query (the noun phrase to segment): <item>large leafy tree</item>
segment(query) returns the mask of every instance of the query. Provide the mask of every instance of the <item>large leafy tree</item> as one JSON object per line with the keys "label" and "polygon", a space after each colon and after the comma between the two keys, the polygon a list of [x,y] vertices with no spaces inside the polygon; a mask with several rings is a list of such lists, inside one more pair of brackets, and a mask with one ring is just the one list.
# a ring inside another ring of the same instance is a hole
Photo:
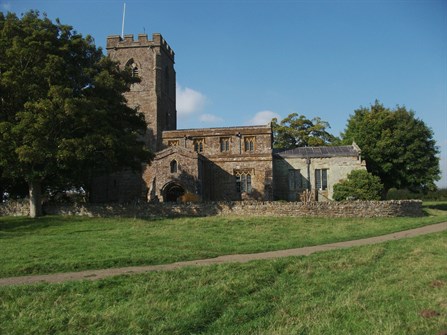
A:
{"label": "large leafy tree", "polygon": [[434,182],[439,179],[440,171],[439,166],[438,149],[434,140],[432,130],[421,120],[415,117],[414,111],[409,111],[404,107],[398,106],[394,109],[385,108],[380,102],[376,101],[370,108],[359,108],[350,117],[342,137],[344,143],[351,143],[355,141],[360,147],[367,164],[368,171],[379,177],[384,186],[384,197],[390,188],[407,188],[411,190],[431,190],[436,188]]}
{"label": "large leafy tree", "polygon": [[280,123],[275,117],[272,121],[272,127],[274,135],[274,147],[281,149],[290,149],[298,147],[313,146],[320,146],[333,144],[338,139],[326,130],[331,127],[328,122],[323,121],[318,117],[311,119],[313,120],[307,119],[304,115],[300,115],[296,113],[293,113],[284,118]]}
{"label": "large leafy tree", "polygon": [[144,117],[135,110],[128,107],[122,93],[128,90],[133,80],[129,71],[120,71],[118,65],[103,55],[101,50],[96,47],[91,37],[78,34],[70,26],[61,24],[58,20],[54,23],[37,12],[31,11],[18,18],[14,13],[0,14],[0,171],[7,180],[25,180],[29,186],[31,216],[41,215],[40,198],[42,187],[60,186],[87,186],[90,179],[95,175],[128,167],[137,169],[141,167],[141,162],[150,159],[151,155],[140,140],[146,128]]}

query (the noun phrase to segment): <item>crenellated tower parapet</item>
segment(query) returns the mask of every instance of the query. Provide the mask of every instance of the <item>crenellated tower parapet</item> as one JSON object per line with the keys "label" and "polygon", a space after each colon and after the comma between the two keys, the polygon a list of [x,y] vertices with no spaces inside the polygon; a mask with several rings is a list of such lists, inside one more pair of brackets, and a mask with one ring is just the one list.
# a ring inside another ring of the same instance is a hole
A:
{"label": "crenellated tower parapet", "polygon": [[120,35],[113,35],[107,37],[107,42],[106,49],[109,53],[111,50],[127,48],[139,48],[143,47],[154,48],[159,48],[170,57],[173,62],[174,60],[175,54],[173,50],[162,36],[161,34],[157,33],[153,33],[152,40],[149,40],[147,34],[138,34],[138,38],[136,41],[133,34],[126,34],[123,39]]}

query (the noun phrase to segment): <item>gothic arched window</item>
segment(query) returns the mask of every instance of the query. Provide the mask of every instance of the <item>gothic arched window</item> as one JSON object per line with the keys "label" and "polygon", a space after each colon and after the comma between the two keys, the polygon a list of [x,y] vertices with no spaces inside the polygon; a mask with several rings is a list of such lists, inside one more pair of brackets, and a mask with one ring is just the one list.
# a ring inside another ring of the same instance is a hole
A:
{"label": "gothic arched window", "polygon": [[254,170],[248,169],[246,170],[236,170],[234,171],[234,175],[236,179],[236,192],[241,193],[248,193],[248,194],[252,193],[252,175],[254,174]]}

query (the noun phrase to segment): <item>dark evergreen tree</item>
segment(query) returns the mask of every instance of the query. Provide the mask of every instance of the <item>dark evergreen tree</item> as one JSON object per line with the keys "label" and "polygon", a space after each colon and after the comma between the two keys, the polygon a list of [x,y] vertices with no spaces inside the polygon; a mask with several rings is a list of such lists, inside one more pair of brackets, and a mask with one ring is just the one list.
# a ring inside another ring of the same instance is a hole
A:
{"label": "dark evergreen tree", "polygon": [[103,55],[101,49],[97,48],[90,36],[83,37],[69,26],[61,24],[58,20],[54,23],[45,16],[40,16],[38,12],[31,11],[18,18],[14,13],[0,14],[0,167],[4,177],[14,180],[24,179],[29,185],[31,217],[41,214],[40,201],[42,186],[87,186],[89,179],[98,174],[127,167],[139,169],[142,162],[147,162],[152,156],[140,140],[146,128],[143,115],[128,107],[122,93],[128,90],[133,80],[130,71],[120,71],[118,65]]}

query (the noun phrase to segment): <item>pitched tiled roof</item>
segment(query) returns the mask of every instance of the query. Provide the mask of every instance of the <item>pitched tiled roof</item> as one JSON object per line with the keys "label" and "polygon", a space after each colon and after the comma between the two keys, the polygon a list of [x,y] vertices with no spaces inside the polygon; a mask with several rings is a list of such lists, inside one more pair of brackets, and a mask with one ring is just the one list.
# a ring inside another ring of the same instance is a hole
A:
{"label": "pitched tiled roof", "polygon": [[349,146],[333,146],[311,147],[301,147],[279,152],[275,154],[281,157],[297,157],[308,158],[331,157],[357,157],[360,153],[360,151],[356,145],[351,145]]}

